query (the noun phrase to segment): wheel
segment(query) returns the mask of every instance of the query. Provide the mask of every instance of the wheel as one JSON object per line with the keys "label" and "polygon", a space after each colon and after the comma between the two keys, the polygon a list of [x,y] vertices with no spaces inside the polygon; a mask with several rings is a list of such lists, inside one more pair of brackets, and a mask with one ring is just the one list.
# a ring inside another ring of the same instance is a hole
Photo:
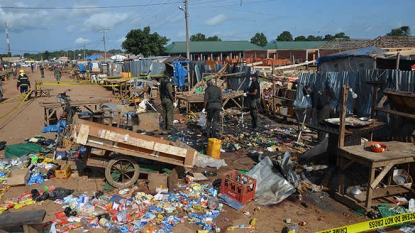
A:
{"label": "wheel", "polygon": [[138,179],[139,175],[139,166],[133,158],[125,156],[120,156],[109,161],[105,169],[105,177],[109,184],[117,188],[125,188],[134,185]]}

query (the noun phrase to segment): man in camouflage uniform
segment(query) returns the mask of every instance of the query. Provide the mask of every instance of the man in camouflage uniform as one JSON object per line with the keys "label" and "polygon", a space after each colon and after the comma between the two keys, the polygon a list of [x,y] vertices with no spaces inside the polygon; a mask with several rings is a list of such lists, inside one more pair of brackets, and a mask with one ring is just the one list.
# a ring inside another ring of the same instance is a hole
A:
{"label": "man in camouflage uniform", "polygon": [[208,138],[213,137],[220,138],[220,132],[219,125],[221,124],[220,117],[220,110],[224,110],[222,106],[223,102],[222,101],[222,90],[218,87],[213,85],[212,81],[209,79],[207,79],[207,87],[205,91],[204,98],[204,107],[202,111],[204,114],[207,109],[207,115],[206,132]]}
{"label": "man in camouflage uniform", "polygon": [[248,104],[250,112],[252,127],[253,130],[259,130],[262,125],[261,124],[260,118],[258,114],[258,111],[260,103],[260,86],[256,76],[254,74],[252,77],[252,82],[248,89],[248,91],[243,94],[243,96],[248,98]]}
{"label": "man in camouflage uniform", "polygon": [[172,130],[173,129],[174,109],[177,105],[175,101],[175,97],[172,84],[169,77],[165,77],[161,82],[160,87],[160,93],[161,101],[163,109],[163,113],[162,115],[164,123],[164,129],[168,130]]}

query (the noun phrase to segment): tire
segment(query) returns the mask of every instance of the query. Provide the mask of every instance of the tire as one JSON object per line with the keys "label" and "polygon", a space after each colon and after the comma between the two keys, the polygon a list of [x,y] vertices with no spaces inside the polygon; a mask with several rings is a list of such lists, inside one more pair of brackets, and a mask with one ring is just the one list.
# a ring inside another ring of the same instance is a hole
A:
{"label": "tire", "polygon": [[[105,177],[108,183],[114,187],[119,188],[124,188],[129,187],[135,184],[138,179],[139,175],[139,166],[135,159],[127,156],[120,156],[109,161],[105,169]],[[117,170],[120,175],[118,178],[113,177],[114,175],[117,176]]]}

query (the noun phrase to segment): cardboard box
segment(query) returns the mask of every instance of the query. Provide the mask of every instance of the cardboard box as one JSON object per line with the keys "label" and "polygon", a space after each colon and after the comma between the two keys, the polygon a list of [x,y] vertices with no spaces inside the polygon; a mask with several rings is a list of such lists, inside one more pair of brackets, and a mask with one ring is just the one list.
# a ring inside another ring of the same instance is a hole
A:
{"label": "cardboard box", "polygon": [[25,185],[30,177],[30,173],[28,168],[22,168],[24,169],[12,170],[10,173],[7,179],[7,184],[10,186],[14,186]]}
{"label": "cardboard box", "polygon": [[59,170],[55,170],[55,177],[58,179],[65,179],[69,178],[69,177],[71,174],[71,166],[68,164],[66,165]]}

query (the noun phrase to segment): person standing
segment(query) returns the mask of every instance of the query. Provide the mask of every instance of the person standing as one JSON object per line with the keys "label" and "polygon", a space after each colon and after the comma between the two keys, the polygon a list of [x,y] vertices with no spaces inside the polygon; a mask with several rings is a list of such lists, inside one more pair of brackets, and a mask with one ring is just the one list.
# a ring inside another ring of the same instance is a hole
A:
{"label": "person standing", "polygon": [[2,85],[3,79],[4,78],[0,77],[0,103],[2,100],[3,96],[3,92]]}
{"label": "person standing", "polygon": [[[312,110],[311,114],[313,117],[316,113],[317,115],[317,123],[319,124],[323,124],[325,119],[327,119],[331,117],[333,111],[329,104],[331,99],[328,86],[327,84],[323,86],[318,86],[316,85],[312,90],[311,98],[312,102]],[[322,142],[326,137],[327,133],[320,131],[318,131],[318,142]]]}
{"label": "person standing", "polygon": [[251,84],[248,88],[248,91],[243,94],[244,97],[247,97],[248,105],[250,112],[252,127],[253,130],[260,130],[258,129],[262,126],[261,123],[260,118],[258,114],[258,112],[260,101],[260,86],[256,76],[254,75],[250,78],[252,78]]}
{"label": "person standing", "polygon": [[56,65],[54,69],[54,71],[55,79],[56,79],[58,84],[60,83],[61,77],[61,71],[59,67],[59,66]]}
{"label": "person standing", "polygon": [[160,93],[161,101],[163,109],[162,115],[164,123],[164,128],[167,130],[171,130],[173,129],[174,109],[177,105],[175,101],[175,96],[172,83],[170,82],[170,78],[166,76],[161,82],[160,87]]}
{"label": "person standing", "polygon": [[204,94],[204,103],[202,113],[204,113],[207,109],[207,115],[206,132],[208,138],[213,137],[220,138],[220,131],[219,127],[220,123],[220,110],[224,111],[222,106],[223,102],[222,97],[222,90],[218,87],[213,84],[211,79],[207,79],[207,87]]}
{"label": "person standing", "polygon": [[44,68],[42,64],[40,64],[40,68],[39,66],[41,74],[41,78],[44,78]]}
{"label": "person standing", "polygon": [[34,63],[31,63],[30,67],[31,65],[31,70],[33,74],[34,72]]}
{"label": "person standing", "polygon": [[20,93],[26,93],[31,87],[30,82],[28,77],[25,73],[23,69],[21,69],[20,72],[20,74],[17,81],[17,90],[20,90]]}

